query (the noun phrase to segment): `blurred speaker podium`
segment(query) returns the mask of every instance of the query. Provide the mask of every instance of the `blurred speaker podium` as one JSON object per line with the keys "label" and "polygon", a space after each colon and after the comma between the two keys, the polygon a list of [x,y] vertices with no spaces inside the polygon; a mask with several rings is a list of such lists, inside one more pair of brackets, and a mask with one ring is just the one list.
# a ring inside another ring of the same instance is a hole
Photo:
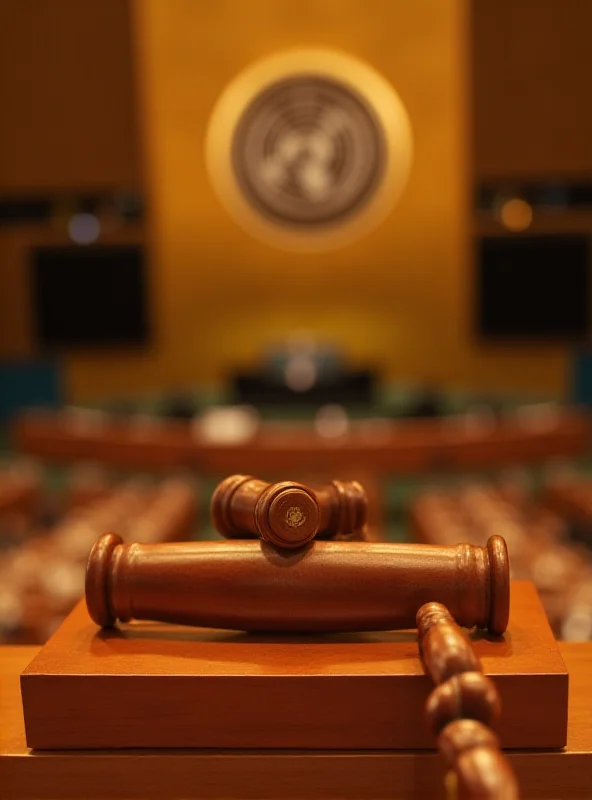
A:
{"label": "blurred speaker podium", "polygon": [[231,377],[232,393],[235,402],[256,405],[290,405],[299,404],[315,406],[333,403],[360,405],[371,405],[374,400],[378,374],[372,369],[350,369],[344,355],[338,347],[330,343],[318,340],[310,333],[296,333],[285,340],[267,348],[259,368],[248,372],[240,371],[234,372]]}

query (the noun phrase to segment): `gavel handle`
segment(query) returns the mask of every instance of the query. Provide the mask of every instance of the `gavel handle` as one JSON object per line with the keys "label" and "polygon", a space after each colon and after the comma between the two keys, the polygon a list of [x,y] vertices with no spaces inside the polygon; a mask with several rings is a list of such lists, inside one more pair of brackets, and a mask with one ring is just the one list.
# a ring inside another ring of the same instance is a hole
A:
{"label": "gavel handle", "polygon": [[437,737],[438,747],[446,762],[455,787],[454,796],[461,800],[518,800],[518,786],[514,772],[501,750],[498,738],[490,728],[499,718],[501,705],[498,691],[494,683],[482,673],[482,667],[469,638],[458,626],[449,609],[437,602],[430,602],[420,608],[417,617],[419,652],[425,672],[436,685],[426,702],[426,718],[429,726]]}
{"label": "gavel handle", "polygon": [[255,631],[353,631],[413,628],[417,611],[424,602],[435,599],[445,602],[464,626],[489,628],[493,633],[502,633],[507,625],[509,596],[507,551],[502,537],[492,537],[486,548],[463,545],[454,546],[318,541],[300,549],[281,551],[263,541],[238,540],[232,541],[124,545],[120,537],[108,533],[95,542],[87,567],[86,595],[90,616],[101,626],[113,625],[115,620],[144,619],[225,629]]}

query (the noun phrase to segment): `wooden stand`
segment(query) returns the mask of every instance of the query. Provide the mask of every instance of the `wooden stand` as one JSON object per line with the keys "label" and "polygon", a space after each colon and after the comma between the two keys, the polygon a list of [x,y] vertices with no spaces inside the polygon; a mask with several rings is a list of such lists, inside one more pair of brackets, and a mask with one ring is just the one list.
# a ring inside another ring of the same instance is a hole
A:
{"label": "wooden stand", "polygon": [[[38,749],[115,748],[235,748],[370,749],[433,749],[433,740],[423,719],[423,708],[431,686],[419,662],[416,631],[308,636],[264,636],[142,622],[126,624],[112,631],[100,631],[90,619],[82,602],[24,672],[21,680],[27,744]],[[511,617],[507,634],[498,640],[475,633],[474,644],[485,673],[494,679],[502,699],[502,717],[498,730],[504,748],[560,748],[566,744],[568,675],[534,588],[527,582],[512,585]]]}

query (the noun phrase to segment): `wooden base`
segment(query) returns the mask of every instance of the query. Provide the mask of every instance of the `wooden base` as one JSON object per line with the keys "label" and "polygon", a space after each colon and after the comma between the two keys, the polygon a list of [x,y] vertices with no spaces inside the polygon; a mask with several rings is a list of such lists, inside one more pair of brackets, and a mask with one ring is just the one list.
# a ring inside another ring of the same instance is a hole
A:
{"label": "wooden base", "polygon": [[[100,631],[90,620],[82,602],[22,674],[22,693],[28,746],[40,749],[111,748],[213,748],[410,749],[434,747],[423,719],[423,707],[431,686],[420,667],[416,631],[315,637],[260,636],[136,622],[112,631]],[[504,710],[499,730],[505,748],[560,748],[566,743],[568,676],[534,588],[528,583],[513,584],[510,626],[504,638],[496,641],[476,634],[474,640],[486,674],[493,676],[499,688]]]}
{"label": "wooden base", "polygon": [[[218,800],[231,797],[237,800],[294,800],[314,797],[320,800],[369,800],[373,798],[412,798],[416,800],[433,800],[444,796],[442,759],[433,751],[334,751],[144,750],[46,751],[37,753],[26,748],[18,675],[39,651],[38,647],[0,647],[0,796],[15,800],[46,800],[82,798],[86,800],[153,800],[167,798],[199,798],[203,800]],[[568,745],[565,750],[508,751],[507,755],[518,777],[522,800],[589,799],[592,795],[592,688],[589,678],[592,669],[592,647],[591,643],[559,643],[570,677]]]}

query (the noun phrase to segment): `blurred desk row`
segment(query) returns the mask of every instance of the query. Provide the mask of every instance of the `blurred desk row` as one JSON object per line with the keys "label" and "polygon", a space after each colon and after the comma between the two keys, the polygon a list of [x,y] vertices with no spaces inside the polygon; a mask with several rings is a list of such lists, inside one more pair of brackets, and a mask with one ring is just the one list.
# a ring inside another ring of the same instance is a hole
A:
{"label": "blurred desk row", "polygon": [[0,641],[43,643],[50,636],[83,593],[86,560],[93,543],[105,531],[117,531],[129,541],[148,542],[176,541],[194,538],[197,524],[198,496],[197,483],[186,478],[170,477],[155,483],[139,477],[112,482],[101,469],[73,469],[60,498],[46,490],[43,470],[18,463],[0,473]]}
{"label": "blurred desk row", "polygon": [[93,461],[121,467],[148,470],[194,469],[203,474],[230,474],[234,472],[264,474],[281,470],[303,473],[313,468],[326,473],[357,470],[367,474],[415,474],[438,470],[467,470],[536,463],[555,458],[582,456],[590,451],[592,427],[588,416],[575,410],[537,409],[495,420],[487,416],[461,415],[431,420],[392,420],[377,418],[350,420],[339,406],[327,409],[314,426],[309,423],[261,421],[253,409],[232,407],[214,409],[191,422],[171,421],[143,414],[123,420],[113,420],[106,412],[80,409],[58,413],[30,413],[17,418],[12,429],[12,444],[18,452],[57,462]]}
{"label": "blurred desk row", "polygon": [[[514,577],[530,578],[540,591],[555,634],[570,641],[592,638],[592,485],[586,477],[566,469],[565,462],[590,454],[591,420],[579,411],[542,406],[496,419],[466,414],[431,420],[348,419],[342,411],[327,409],[315,423],[299,421],[262,421],[251,408],[217,407],[191,421],[171,421],[145,413],[117,419],[102,410],[80,409],[25,414],[15,421],[12,432],[15,453],[37,457],[44,467],[14,467],[0,473],[0,639],[16,642],[43,642],[83,592],[84,561],[95,537],[111,529],[130,541],[163,541],[216,537],[209,518],[209,499],[217,480],[237,472],[272,480],[298,480],[314,485],[327,479],[358,480],[363,484],[369,499],[369,539],[410,538],[444,544],[468,541],[483,545],[491,533],[504,534],[509,546]],[[549,464],[540,492],[525,480],[525,466],[538,469]],[[47,487],[47,474],[67,472],[60,493]]]}

